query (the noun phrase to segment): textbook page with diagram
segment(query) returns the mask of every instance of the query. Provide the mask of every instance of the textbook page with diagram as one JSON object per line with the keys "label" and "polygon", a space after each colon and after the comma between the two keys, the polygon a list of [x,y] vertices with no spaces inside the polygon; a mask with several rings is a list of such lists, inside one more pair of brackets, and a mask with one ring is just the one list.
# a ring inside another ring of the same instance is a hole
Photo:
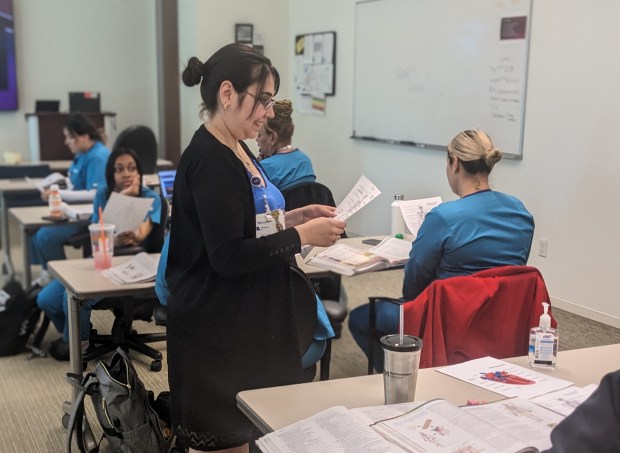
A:
{"label": "textbook page with diagram", "polygon": [[319,451],[340,452],[438,452],[442,453],[491,451],[500,453],[535,452],[551,447],[549,435],[554,426],[562,420],[563,416],[522,399],[517,398],[475,407],[475,410],[461,408],[441,399],[395,405],[350,409],[340,406],[330,408],[315,415],[262,437],[256,442],[264,453],[311,453]]}
{"label": "textbook page with diagram", "polygon": [[408,261],[412,243],[407,240],[388,237],[381,241],[378,245],[369,249],[362,249],[343,243],[338,243],[312,256],[307,257],[305,263],[311,265],[335,272],[342,275],[349,276],[356,275],[362,273],[400,266],[404,265]]}

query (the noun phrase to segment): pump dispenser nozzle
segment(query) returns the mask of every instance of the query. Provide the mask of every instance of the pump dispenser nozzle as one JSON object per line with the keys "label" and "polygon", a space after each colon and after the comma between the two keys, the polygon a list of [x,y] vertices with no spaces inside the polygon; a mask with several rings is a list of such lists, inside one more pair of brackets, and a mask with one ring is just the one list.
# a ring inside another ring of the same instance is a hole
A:
{"label": "pump dispenser nozzle", "polygon": [[550,304],[546,302],[542,302],[543,308],[543,313],[540,317],[539,327],[543,329],[548,329],[551,325],[551,319],[548,313],[548,311]]}

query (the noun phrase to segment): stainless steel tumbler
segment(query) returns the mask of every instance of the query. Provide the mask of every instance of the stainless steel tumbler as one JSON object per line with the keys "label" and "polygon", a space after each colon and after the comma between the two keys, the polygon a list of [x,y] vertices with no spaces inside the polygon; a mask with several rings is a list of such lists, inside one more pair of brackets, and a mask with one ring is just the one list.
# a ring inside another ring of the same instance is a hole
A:
{"label": "stainless steel tumbler", "polygon": [[385,335],[380,340],[384,350],[384,384],[385,404],[393,404],[409,402],[414,400],[418,370],[422,345],[422,340],[416,336],[404,335],[401,342],[400,334]]}

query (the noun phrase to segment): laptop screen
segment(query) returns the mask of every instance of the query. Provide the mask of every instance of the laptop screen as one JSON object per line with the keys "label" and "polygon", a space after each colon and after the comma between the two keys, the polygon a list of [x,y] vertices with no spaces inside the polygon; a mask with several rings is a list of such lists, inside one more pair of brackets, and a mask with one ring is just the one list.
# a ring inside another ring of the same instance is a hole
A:
{"label": "laptop screen", "polygon": [[161,194],[170,202],[172,202],[173,191],[174,181],[176,174],[176,170],[166,170],[164,171],[159,171],[158,174],[159,177]]}

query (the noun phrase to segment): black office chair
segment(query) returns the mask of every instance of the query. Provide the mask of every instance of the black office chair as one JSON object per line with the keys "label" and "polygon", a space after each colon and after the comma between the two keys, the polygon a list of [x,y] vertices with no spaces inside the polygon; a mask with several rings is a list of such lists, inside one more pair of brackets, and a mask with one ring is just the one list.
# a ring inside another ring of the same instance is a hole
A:
{"label": "black office chair", "polygon": [[[348,314],[346,295],[342,287],[340,275],[332,277],[312,278],[311,280],[315,286],[317,292],[323,303],[337,338],[341,338],[342,324]],[[311,204],[321,204],[335,207],[336,205],[332,194],[329,188],[318,182],[309,182],[296,185],[282,191],[285,201],[286,210],[291,210]],[[346,238],[346,233],[341,236]]]}
{"label": "black office chair", "polygon": [[141,162],[143,174],[154,174],[157,170],[157,140],[152,130],[146,126],[138,125],[133,125],[122,131],[116,139],[113,146],[113,150],[120,148],[129,148],[135,151]]}
{"label": "black office chair", "polygon": [[[315,290],[313,284],[303,271],[291,264],[291,270],[293,294],[295,306],[295,314],[300,342],[300,355],[304,355],[313,341],[317,322],[317,306]],[[326,339],[326,347],[320,362],[320,380],[328,380],[331,355],[331,339]],[[314,379],[316,372],[316,363],[303,371],[305,381],[309,382]]]}
{"label": "black office chair", "polygon": [[[166,340],[166,332],[139,334],[131,327],[134,320],[150,321],[154,317],[156,325],[166,325],[166,309],[160,305],[156,296],[147,297],[133,297],[105,298],[93,306],[93,310],[113,310],[115,318],[111,335],[99,335],[96,330],[91,331],[90,341],[93,346],[84,357],[85,361],[94,360],[121,347],[134,350],[153,359],[150,366],[152,371],[160,371],[162,367],[162,354],[147,344]],[[161,196],[161,215],[159,224],[155,224],[148,238],[140,246],[116,248],[113,255],[130,255],[142,252],[151,253],[159,253],[162,248],[166,231],[168,213],[167,200]]]}

